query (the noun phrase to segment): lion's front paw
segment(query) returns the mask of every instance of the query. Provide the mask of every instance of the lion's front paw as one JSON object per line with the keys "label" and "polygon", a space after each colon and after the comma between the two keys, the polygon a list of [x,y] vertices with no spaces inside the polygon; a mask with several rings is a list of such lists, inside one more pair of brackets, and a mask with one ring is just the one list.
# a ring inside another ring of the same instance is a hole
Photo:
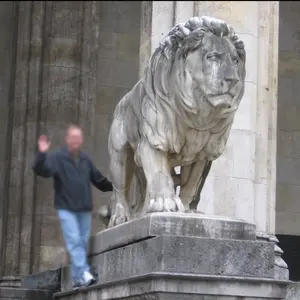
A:
{"label": "lion's front paw", "polygon": [[147,211],[148,213],[157,212],[184,212],[185,210],[184,206],[180,198],[176,196],[175,196],[171,198],[167,198],[159,197],[155,199],[151,199],[149,203]]}
{"label": "lion's front paw", "polygon": [[112,215],[109,221],[108,228],[112,228],[113,227],[124,223],[128,221],[128,218],[125,213],[124,215],[122,212],[122,214],[118,214]]}

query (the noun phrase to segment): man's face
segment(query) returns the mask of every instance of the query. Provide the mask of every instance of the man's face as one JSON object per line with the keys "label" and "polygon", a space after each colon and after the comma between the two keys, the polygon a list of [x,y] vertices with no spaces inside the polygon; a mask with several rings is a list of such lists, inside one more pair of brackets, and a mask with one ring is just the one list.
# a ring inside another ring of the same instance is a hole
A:
{"label": "man's face", "polygon": [[66,138],[66,143],[68,148],[71,152],[79,150],[84,140],[82,130],[78,128],[70,128],[67,133]]}

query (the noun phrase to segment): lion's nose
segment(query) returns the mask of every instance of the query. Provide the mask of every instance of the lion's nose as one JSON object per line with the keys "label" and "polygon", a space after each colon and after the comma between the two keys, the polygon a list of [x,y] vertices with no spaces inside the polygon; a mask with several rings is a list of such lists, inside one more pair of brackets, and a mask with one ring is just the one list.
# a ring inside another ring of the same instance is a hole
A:
{"label": "lion's nose", "polygon": [[236,84],[238,80],[234,78],[225,78],[225,79],[222,83],[222,87],[224,87],[224,86],[229,89],[235,84]]}

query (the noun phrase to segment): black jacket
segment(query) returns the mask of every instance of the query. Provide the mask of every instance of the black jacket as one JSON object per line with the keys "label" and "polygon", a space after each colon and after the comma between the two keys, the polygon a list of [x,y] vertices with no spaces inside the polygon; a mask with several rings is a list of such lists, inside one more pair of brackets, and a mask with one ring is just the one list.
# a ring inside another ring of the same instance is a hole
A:
{"label": "black jacket", "polygon": [[34,163],[33,168],[35,174],[46,178],[53,177],[55,194],[55,199],[54,204],[56,209],[64,209],[76,212],[84,212],[91,211],[93,206],[92,204],[91,183],[97,188],[103,192],[112,191],[112,183],[109,181],[96,169],[91,160],[87,155],[81,152],[77,164],[70,155],[67,149],[64,148],[58,151],[50,153],[43,153],[39,152]]}

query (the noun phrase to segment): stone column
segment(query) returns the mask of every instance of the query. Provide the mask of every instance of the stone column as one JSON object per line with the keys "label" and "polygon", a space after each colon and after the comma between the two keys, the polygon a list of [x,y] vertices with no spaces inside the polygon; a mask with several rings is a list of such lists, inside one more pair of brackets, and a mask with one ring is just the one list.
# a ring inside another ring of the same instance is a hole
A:
{"label": "stone column", "polygon": [[259,23],[259,5],[257,1],[247,1],[243,2],[237,1],[215,1],[213,2],[198,2],[200,15],[207,15],[222,19],[232,25],[240,39],[244,41],[246,49],[246,72],[245,93],[235,118],[225,152],[217,161],[213,162],[211,172],[204,188],[202,198],[198,209],[207,213],[239,218],[251,222],[255,221],[254,213],[255,209],[255,188],[254,184],[255,174],[255,140],[256,118],[257,96],[257,59],[258,35]]}
{"label": "stone column", "polygon": [[[8,165],[2,169],[10,172],[2,176],[6,178],[4,190],[4,208],[0,215],[1,258],[0,275],[27,274],[59,266],[66,261],[64,245],[55,211],[53,207],[53,189],[51,180],[36,178],[31,169],[36,151],[37,136],[43,133],[48,135],[52,141],[52,151],[62,146],[66,127],[69,123],[80,123],[86,134],[85,150],[93,159],[98,168],[108,177],[107,140],[112,114],[116,104],[138,79],[140,24],[141,2],[74,1],[21,1],[16,3],[14,20],[15,34],[7,27],[7,33],[0,32],[3,41],[15,36],[15,40],[7,42],[7,52],[3,52],[4,61],[3,68],[10,62],[9,53],[13,53],[15,64],[8,69],[12,70],[11,87],[11,94],[9,98],[9,114],[3,109],[2,113],[10,117],[8,137],[6,145],[7,159],[3,159]],[[110,193],[102,194],[94,192],[95,213],[93,233],[103,228],[96,216],[97,207],[108,200]],[[1,13],[7,14],[7,19],[2,17],[1,22],[9,24],[8,9],[2,9]],[[8,73],[2,82],[6,84]]]}
{"label": "stone column", "polygon": [[5,216],[6,222],[3,223],[2,233],[3,237],[2,252],[2,262],[6,262],[1,267],[1,271],[2,275],[7,275],[18,274],[25,272],[30,272],[30,265],[32,265],[35,253],[35,232],[39,230],[39,225],[35,216],[36,190],[35,191],[36,182],[30,171],[35,145],[37,130],[36,125],[39,120],[39,101],[41,93],[40,82],[40,74],[42,73],[41,62],[43,37],[42,32],[42,25],[44,21],[45,11],[45,2],[40,2],[34,3],[29,1],[16,3],[16,12],[14,20],[16,28],[15,35],[15,39],[13,44],[15,65],[12,69],[13,75],[10,82],[11,88],[9,129],[6,147],[8,155],[7,160],[8,160],[5,191]]}
{"label": "stone column", "polygon": [[197,6],[199,11],[204,14],[223,19],[234,27],[238,35],[245,43],[247,56],[245,93],[235,119],[225,152],[213,165],[211,172],[204,187],[201,201],[198,209],[207,213],[226,216],[244,220],[256,224],[257,238],[275,243],[275,278],[284,279],[288,278],[287,264],[281,259],[282,251],[277,245],[278,241],[275,235],[276,170],[276,143],[277,121],[277,93],[278,37],[279,1],[273,1],[247,1],[241,2],[225,1],[223,2],[198,2]]}
{"label": "stone column", "polygon": [[185,22],[190,18],[195,15],[195,1],[142,1],[142,10],[141,14],[142,18],[141,23],[140,55],[140,77],[142,77],[145,68],[151,55],[155,50],[158,46],[161,40],[170,30],[176,23]]}
{"label": "stone column", "polygon": [[[10,124],[9,120],[11,117],[9,106],[13,98],[13,89],[10,83],[14,76],[14,72],[13,72],[15,60],[14,58],[15,54],[16,28],[14,20],[17,16],[17,2],[4,1],[0,3],[0,37],[2,45],[0,52],[0,112],[1,131],[0,138],[1,147],[0,154],[0,191],[2,197],[0,203],[0,262],[4,262],[5,260],[5,254],[7,241],[6,234],[8,219],[8,206],[7,187],[9,171],[9,166],[10,148],[6,147],[6,143],[10,141]],[[4,273],[3,264],[1,263],[0,266],[0,278]]]}
{"label": "stone column", "polygon": [[273,232],[275,211],[274,161],[276,154],[274,147],[274,138],[276,144],[276,122],[274,125],[274,106],[277,101],[276,95],[277,87],[277,57],[276,53],[278,45],[278,31],[276,27],[278,16],[278,2],[243,1],[228,1],[220,2],[198,2],[200,13],[223,19],[234,27],[239,37],[245,42],[247,55],[246,71],[247,70],[245,94],[236,116],[224,155],[214,163],[205,187],[199,209],[209,213],[223,215],[246,220],[255,223],[258,231],[268,231]]}

